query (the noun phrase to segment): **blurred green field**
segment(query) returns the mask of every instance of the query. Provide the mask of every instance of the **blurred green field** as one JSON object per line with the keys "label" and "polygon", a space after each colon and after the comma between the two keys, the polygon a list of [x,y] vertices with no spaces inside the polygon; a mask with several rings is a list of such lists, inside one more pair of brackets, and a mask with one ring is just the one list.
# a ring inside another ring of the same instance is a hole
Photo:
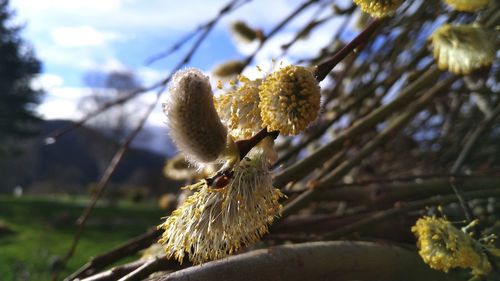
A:
{"label": "blurred green field", "polygon": [[[51,266],[66,253],[74,234],[74,222],[81,213],[86,203],[85,199],[71,198],[29,197],[15,198],[8,196],[0,196],[0,224],[6,225],[15,232],[8,234],[0,234],[0,280],[50,280],[51,272]],[[64,271],[65,276],[85,263],[90,257],[104,252],[145,231],[150,227],[160,223],[160,217],[164,216],[155,203],[145,204],[120,203],[112,205],[99,204],[94,210],[87,224],[75,254]]]}

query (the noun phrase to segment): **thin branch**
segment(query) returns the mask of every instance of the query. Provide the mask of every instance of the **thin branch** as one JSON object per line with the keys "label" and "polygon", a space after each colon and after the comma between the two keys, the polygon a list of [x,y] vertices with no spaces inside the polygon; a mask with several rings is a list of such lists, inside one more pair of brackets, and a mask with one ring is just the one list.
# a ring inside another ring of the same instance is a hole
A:
{"label": "thin branch", "polygon": [[126,275],[119,279],[119,281],[136,281],[143,280],[151,274],[155,272],[170,269],[166,256],[159,256],[152,259],[148,260],[142,265]]}
{"label": "thin branch", "polygon": [[339,51],[331,58],[324,62],[318,65],[315,75],[317,80],[320,81],[324,80],[330,71],[341,61],[348,55],[358,47],[363,44],[366,43],[375,30],[380,26],[383,20],[379,19],[375,19],[356,37]]}
{"label": "thin branch", "polygon": [[[311,134],[307,139],[286,152],[286,154],[281,157],[274,166],[277,167],[278,165],[283,163],[302,150],[306,146],[318,138],[330,127],[345,114],[357,105],[358,105],[376,89],[382,85],[387,85],[386,88],[390,88],[393,84],[397,82],[397,79],[388,79],[386,80],[369,86],[365,84],[360,86],[359,88],[351,92],[356,93],[362,91],[353,98],[346,101],[344,105],[342,102],[342,107],[336,110],[330,110],[336,113],[329,121]],[[335,82],[335,87],[327,97],[325,103],[326,105],[334,98],[334,93],[338,91],[341,83],[353,63],[354,60],[357,56],[352,56],[352,62],[343,70],[339,80]],[[400,67],[390,73],[393,74],[388,77],[397,77],[405,68],[412,67],[419,61],[421,60],[425,52],[419,51],[410,62],[405,65],[405,67]],[[374,76],[371,82],[375,82],[377,77]],[[361,52],[356,52],[358,56]]]}
{"label": "thin branch", "polygon": [[[140,94],[146,92],[162,87],[162,88],[170,82],[173,73],[180,69],[187,64],[188,64],[192,57],[218,21],[218,16],[207,24],[203,29],[203,32],[193,44],[186,54],[165,78],[148,87],[135,90],[124,96],[115,100],[107,102],[97,109],[89,113],[76,122],[61,128],[49,134],[46,138],[46,143],[51,144],[58,138],[71,131],[82,126],[84,124],[89,120],[106,111],[112,107],[121,104],[126,103]],[[227,5],[219,13],[225,14],[227,9],[232,9],[232,6],[236,4],[237,1],[232,1]],[[248,2],[252,0],[245,0],[240,5]]]}
{"label": "thin branch", "polygon": [[316,168],[315,163],[320,163],[326,161],[342,147],[345,142],[356,138],[366,131],[372,128],[389,116],[414,100],[417,93],[427,86],[439,75],[439,71],[435,68],[430,68],[415,81],[404,88],[396,99],[377,109],[362,119],[353,124],[353,126],[343,132],[335,139],[314,152],[307,157],[301,160],[282,171],[278,173],[274,180],[274,185],[280,187],[285,186],[288,182],[300,179]]}
{"label": "thin branch", "polygon": [[245,4],[252,0],[245,0],[240,2],[237,0],[233,0],[228,3],[220,9],[216,17],[201,25],[200,25],[194,30],[190,32],[185,35],[170,47],[166,50],[157,54],[152,56],[146,60],[146,65],[149,65],[161,59],[165,58],[178,50],[185,44],[194,37],[200,32],[202,31],[205,33],[213,27],[223,16],[232,12],[236,10]]}
{"label": "thin branch", "polygon": [[[378,87],[378,84],[371,87],[367,87],[360,93],[356,94],[356,96],[342,103],[342,107],[341,107],[336,110],[330,110],[335,113],[333,117],[326,121],[326,123],[321,125],[321,127],[317,129],[307,137],[307,139],[303,141],[286,152],[287,153],[278,159],[277,163],[273,166],[276,167],[285,162],[298,153],[304,148],[312,142],[316,140],[322,136],[330,127],[342,117],[350,111],[356,106],[362,103],[363,100],[372,94],[374,90]],[[337,84],[335,87],[337,88]],[[339,83],[339,81],[336,82]]]}
{"label": "thin branch", "polygon": [[[86,221],[97,201],[106,187],[111,177],[129,145],[133,140],[142,128],[150,114],[158,102],[162,92],[170,80],[172,76],[169,75],[154,86],[161,86],[161,87],[157,94],[155,102],[148,108],[147,113],[139,123],[135,130],[131,132],[119,149],[115,154],[110,162],[96,188],[97,191],[82,215],[77,222],[77,232],[76,232],[72,243],[67,253],[63,259],[63,264],[66,264],[68,260],[72,257],[75,251]],[[202,34],[183,58],[174,68],[171,73],[173,73],[181,68],[189,62],[194,54],[208,34],[213,29],[215,22],[211,23],[213,24],[208,25]],[[113,103],[112,101],[111,103],[107,104],[95,112],[94,115],[90,114],[77,122],[78,126],[69,126],[56,135],[58,137],[67,132],[85,123],[90,118],[111,107]],[[120,99],[124,102],[140,93],[140,90]],[[52,279],[56,281],[60,272],[55,272]]]}
{"label": "thin branch", "polygon": [[[96,187],[96,191],[82,214],[77,221],[77,229],[74,237],[69,249],[63,259],[61,269],[66,265],[69,259],[73,256],[85,226],[86,222],[97,202],[107,186],[111,177],[115,171],[123,156],[131,143],[142,129],[146,121],[158,102],[163,89],[157,92],[155,101],[148,107],[146,112],[139,122],[135,129],[128,135],[114,155],[107,167]],[[57,280],[60,273],[60,271],[56,271],[53,276],[52,280]]]}
{"label": "thin branch", "polygon": [[117,266],[103,272],[89,276],[88,278],[79,278],[71,279],[67,278],[67,280],[71,280],[92,281],[115,281],[142,266],[146,261],[138,259],[132,262]]}
{"label": "thin branch", "polygon": [[266,137],[269,136],[273,138],[274,139],[276,139],[279,133],[278,131],[268,132],[266,128],[264,128],[251,138],[245,140],[241,140],[236,142],[236,147],[237,145],[240,155],[240,159],[243,159],[251,149],[255,146],[262,140]]}
{"label": "thin branch", "polygon": [[458,79],[458,77],[451,77],[440,82],[431,88],[417,100],[413,103],[406,107],[404,111],[396,116],[387,126],[387,127],[374,138],[365,145],[355,156],[350,158],[349,161],[345,162],[334,170],[315,186],[315,188],[321,188],[330,186],[337,182],[339,179],[349,171],[363,159],[381,146],[387,143],[394,134],[398,132],[412,120],[415,115],[421,111],[439,94],[448,88],[452,83]]}
{"label": "thin branch", "polygon": [[[268,132],[267,128],[263,128],[255,135],[249,139],[237,141],[235,144],[238,149],[239,153],[239,159],[243,159],[251,149],[255,146],[262,140],[266,137],[269,136],[276,139],[279,134],[279,131]],[[226,186],[228,178],[232,177],[232,171],[225,170],[221,170],[213,176],[205,179],[209,187],[220,188]]]}
{"label": "thin branch", "polygon": [[[450,173],[455,174],[458,172],[465,161],[472,151],[480,136],[493,124],[495,119],[500,115],[500,104],[498,104],[492,112],[478,125],[472,134],[467,141],[455,162],[450,170]],[[455,184],[455,180],[452,176],[450,179],[450,185],[455,193],[462,208],[466,219],[470,223],[473,219],[473,215],[472,211],[464,194],[460,186]]]}
{"label": "thin branch", "polygon": [[367,156],[384,144],[397,132],[403,128],[408,122],[412,120],[414,116],[429,104],[437,94],[441,93],[458,78],[456,77],[451,77],[442,81],[430,89],[421,97],[418,100],[407,107],[404,112],[397,116],[394,121],[390,124],[380,133],[358,152],[355,156],[350,158],[335,169],[316,184],[310,190],[306,191],[304,196],[300,196],[286,205],[283,211],[283,216],[286,216],[298,210],[311,200],[316,190],[319,189],[329,187],[333,185],[344,176],[356,165],[362,161]]}
{"label": "thin branch", "polygon": [[[420,199],[432,196],[436,194],[444,195],[454,193],[449,187],[449,176],[443,175],[437,175],[431,178],[432,174],[427,177],[421,177],[417,176],[410,178],[395,179],[392,182],[386,181],[391,179],[384,179],[379,182],[375,181],[370,181],[353,184],[339,184],[327,189],[318,190],[314,198],[316,201],[341,201],[355,205],[366,205],[372,208],[377,208],[393,204],[398,201]],[[462,186],[464,191],[472,191],[480,188],[485,189],[494,188],[500,186],[500,176],[490,175],[486,175],[464,176],[457,176],[457,180]],[[296,193],[292,193],[291,196]]]}
{"label": "thin branch", "polygon": [[458,172],[465,161],[473,150],[479,138],[494,122],[497,117],[500,116],[500,104],[498,104],[491,113],[492,114],[488,116],[478,124],[476,128],[467,141],[455,162],[450,170],[451,173],[454,174]]}
{"label": "thin branch", "polygon": [[80,127],[84,124],[89,120],[117,105],[125,103],[134,98],[140,94],[156,89],[161,86],[167,84],[162,81],[145,88],[141,88],[134,90],[123,96],[114,100],[105,103],[95,110],[86,114],[86,115],[77,121],[71,124],[58,129],[52,132],[45,138],[45,142],[48,144],[52,143],[62,136],[71,131]]}
{"label": "thin branch", "polygon": [[[435,197],[423,200],[400,204],[396,207],[384,211],[378,212],[372,215],[347,226],[337,229],[325,237],[328,239],[336,239],[358,231],[360,231],[380,222],[399,215],[405,214],[411,211],[419,210],[428,206],[433,206],[452,203],[458,200],[455,195],[447,195],[449,196]],[[491,189],[464,193],[470,198],[481,198],[496,197],[500,196],[500,189],[496,188]]]}
{"label": "thin branch", "polygon": [[328,2],[323,2],[318,8],[316,12],[313,14],[309,23],[305,24],[304,27],[297,32],[292,40],[285,44],[281,45],[282,52],[281,56],[284,56],[290,47],[294,44],[301,38],[308,34],[311,31],[318,26],[323,24],[332,19],[333,19],[334,15],[334,14],[329,15],[325,17],[322,19],[317,19],[321,13],[325,10],[330,3]]}
{"label": "thin branch", "polygon": [[108,252],[92,258],[89,262],[73,273],[64,279],[68,281],[76,279],[80,279],[91,275],[95,273],[117,261],[125,257],[135,254],[139,251],[148,247],[155,241],[156,241],[162,232],[155,227],[147,232],[128,241],[119,247],[115,248]]}
{"label": "thin branch", "polygon": [[291,21],[293,19],[311,5],[319,1],[317,0],[310,0],[308,1],[303,3],[298,7],[291,13],[281,21],[268,33],[264,35],[259,44],[252,54],[248,55],[244,61],[244,65],[247,66],[252,62],[254,58],[257,54],[268,41],[271,37],[272,37]]}

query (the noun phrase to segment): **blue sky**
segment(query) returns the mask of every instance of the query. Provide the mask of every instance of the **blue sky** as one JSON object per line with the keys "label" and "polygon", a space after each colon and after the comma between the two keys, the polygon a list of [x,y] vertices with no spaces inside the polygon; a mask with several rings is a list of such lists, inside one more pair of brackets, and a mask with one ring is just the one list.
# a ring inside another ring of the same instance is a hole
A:
{"label": "blue sky", "polygon": [[[146,87],[166,76],[183,54],[183,50],[167,59],[146,67],[144,63],[146,59],[168,47],[184,35],[214,16],[228,1],[214,0],[190,0],[186,1],[156,0],[11,0],[11,6],[17,13],[14,21],[25,24],[23,35],[34,47],[37,55],[43,64],[43,74],[34,82],[34,86],[43,88],[47,93],[38,110],[42,116],[48,119],[61,118],[77,119],[82,116],[77,107],[78,100],[90,92],[83,81],[84,74],[96,70],[104,71],[125,69],[135,72]],[[216,65],[229,59],[242,58],[251,51],[256,45],[246,45],[233,39],[228,29],[230,23],[237,19],[243,20],[252,26],[258,27],[267,31],[299,5],[303,1],[279,0],[273,1],[255,0],[241,7],[235,12],[221,20],[200,48],[189,65],[209,71]],[[310,20],[317,10],[313,8],[307,10],[265,46],[256,58],[256,64],[265,68],[270,65],[271,58],[278,58],[281,52],[279,46],[291,39],[299,27]],[[330,41],[331,37],[341,20],[336,19],[327,23],[312,34],[307,40],[301,41],[288,52],[290,57],[282,58],[285,62],[293,62],[294,58],[312,56]],[[162,126],[164,119],[159,106],[148,120],[148,126]],[[153,99],[154,93],[146,93],[139,98],[139,102],[150,103]],[[255,67],[249,67],[245,73],[251,76],[256,74]],[[325,15],[332,13],[328,7],[318,14]]]}

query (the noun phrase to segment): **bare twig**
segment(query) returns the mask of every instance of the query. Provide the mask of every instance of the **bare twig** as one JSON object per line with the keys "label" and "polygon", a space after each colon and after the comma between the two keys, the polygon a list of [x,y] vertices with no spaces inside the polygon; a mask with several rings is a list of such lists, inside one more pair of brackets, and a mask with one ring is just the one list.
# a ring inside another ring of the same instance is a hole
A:
{"label": "bare twig", "polygon": [[244,61],[244,65],[247,66],[252,62],[254,58],[257,54],[268,41],[271,37],[272,37],[277,33],[293,19],[311,5],[317,2],[319,0],[310,0],[303,3],[298,7],[291,13],[276,25],[269,33],[265,34],[263,38],[261,40],[259,45],[254,51],[252,54],[248,55]]}
{"label": "bare twig", "polygon": [[122,245],[108,252],[98,256],[94,257],[86,264],[72,274],[65,278],[66,281],[73,280],[79,278],[83,278],[91,275],[106,267],[115,262],[125,257],[129,256],[138,252],[139,251],[148,247],[160,236],[161,232],[156,227],[139,236],[128,241]]}
{"label": "bare twig", "polygon": [[334,15],[335,14],[329,15],[327,16],[322,19],[317,19],[320,14],[325,10],[326,6],[330,4],[331,3],[325,2],[321,4],[320,4],[317,10],[313,15],[310,21],[301,29],[297,32],[292,40],[287,43],[282,45],[281,48],[283,52],[282,51],[282,56],[284,56],[289,48],[294,44],[301,38],[307,35],[310,31],[318,26],[323,24],[332,19]]}
{"label": "bare twig", "polygon": [[[286,154],[281,157],[274,166],[276,167],[281,164],[285,162],[295,155],[312,142],[316,140],[322,136],[331,126],[352,109],[359,104],[369,96],[370,96],[378,85],[374,85],[374,86],[366,88],[359,93],[354,97],[346,101],[341,107],[336,110],[331,110],[335,112],[334,116],[333,116],[312,133],[303,141],[299,144],[287,151]],[[337,81],[338,84],[341,81]],[[337,84],[335,87],[337,88]]]}
{"label": "bare twig", "polygon": [[105,103],[95,110],[86,114],[86,115],[79,120],[68,125],[58,129],[50,133],[46,138],[46,143],[50,144],[55,141],[62,136],[71,131],[80,127],[84,124],[89,120],[117,105],[123,104],[139,95],[148,91],[154,90],[168,82],[168,79],[165,83],[161,82],[155,84],[145,88],[140,88],[129,93],[121,97],[111,101]]}
{"label": "bare twig", "polygon": [[368,25],[361,33],[339,51],[331,58],[324,62],[318,65],[315,75],[318,81],[322,81],[335,66],[359,46],[367,42],[369,38],[373,33],[381,24],[384,21],[380,19],[376,19]]}
{"label": "bare twig", "polygon": [[275,177],[274,185],[281,187],[291,181],[295,181],[302,178],[311,171],[317,168],[315,163],[320,163],[325,161],[339,150],[343,146],[344,142],[351,140],[357,137],[367,130],[374,127],[380,122],[414,100],[416,94],[431,83],[438,76],[439,72],[436,68],[432,68],[428,70],[415,81],[403,89],[398,97],[389,103],[377,109],[362,119],[358,121],[351,127],[338,136],[336,139],[325,145],[308,156],[282,171]]}
{"label": "bare twig", "polygon": [[142,265],[126,275],[119,279],[119,281],[135,281],[142,280],[147,277],[154,272],[166,270],[170,268],[169,264],[168,264],[166,256],[159,256],[152,259],[146,260]]}
{"label": "bare twig", "polygon": [[[316,201],[342,201],[354,205],[368,205],[370,209],[377,208],[393,204],[398,201],[405,200],[413,200],[426,198],[437,194],[444,195],[454,193],[449,188],[449,176],[443,175],[432,177],[422,177],[402,178],[402,180],[395,179],[393,182],[383,180],[379,182],[375,181],[370,181],[353,184],[343,184],[335,185],[327,189],[318,190],[314,198]],[[456,176],[462,186],[464,191],[471,191],[479,189],[491,189],[500,186],[500,176],[490,175],[477,175],[473,176]]]}
{"label": "bare twig", "polygon": [[92,275],[87,278],[67,279],[70,280],[93,281],[115,281],[142,266],[146,261],[140,259],[135,261],[118,266],[114,267],[109,270]]}
{"label": "bare twig", "polygon": [[[423,200],[416,201],[398,205],[398,207],[379,212],[358,221],[357,222],[338,229],[330,233],[326,238],[329,239],[337,239],[339,238],[357,231],[360,231],[375,224],[395,216],[405,214],[411,211],[418,210],[428,206],[433,206],[455,202],[457,201],[457,197],[454,195],[447,195],[449,196],[435,197]],[[500,189],[496,188],[491,189],[471,192],[464,193],[470,198],[479,198],[496,197],[500,196]]]}
{"label": "bare twig", "polygon": [[493,124],[495,120],[500,114],[500,104],[498,104],[493,110],[490,115],[486,117],[483,121],[481,121],[470,136],[452,167],[449,171],[453,174],[457,173],[467,158],[473,150],[477,141],[478,141],[480,136]]}
{"label": "bare twig", "polygon": [[[104,191],[111,177],[128,148],[130,144],[142,129],[146,121],[158,102],[163,89],[157,92],[155,101],[149,106],[146,112],[139,122],[135,129],[127,136],[114,155],[98,183],[96,187],[96,191],[93,195],[89,203],[84,211],[77,221],[77,229],[75,235],[68,251],[62,260],[61,270],[64,266],[73,255],[83,232],[86,222],[98,200]],[[59,275],[60,271],[56,271],[53,276],[52,280],[57,280]]]}
{"label": "bare twig", "polygon": [[[136,129],[129,134],[113,157],[101,178],[97,186],[96,191],[88,206],[80,217],[77,222],[77,231],[70,247],[67,253],[63,259],[63,264],[66,264],[68,260],[72,257],[84,228],[85,223],[100,196],[105,189],[111,177],[129,145],[133,140],[142,128],[150,114],[158,102],[161,94],[172,76],[168,75],[167,77],[155,85],[155,88],[160,87],[157,93],[155,102],[149,107],[143,119],[141,119]],[[171,73],[173,73],[181,68],[188,63],[205,38],[213,28],[216,22],[215,20],[213,23],[207,26],[202,34],[183,58],[174,68]],[[90,118],[105,110],[113,106],[113,101],[100,109],[95,113],[87,116],[78,122],[78,126],[71,126],[62,131],[63,132],[67,132],[83,124]],[[123,103],[141,92],[140,90],[121,99]],[[57,280],[60,272],[55,272],[52,279]],[[56,134],[61,137],[62,133]],[[220,11],[223,13],[224,9]]]}
{"label": "bare twig", "polygon": [[252,0],[242,0],[244,1],[236,0],[232,0],[220,9],[216,17],[213,18],[207,22],[197,27],[196,29],[185,35],[170,47],[166,50],[157,54],[152,56],[146,60],[146,65],[149,65],[161,59],[165,58],[171,54],[177,51],[185,44],[194,37],[202,31],[206,33],[224,16],[229,13],[234,11],[242,6]]}
{"label": "bare twig", "polygon": [[[262,140],[266,137],[269,136],[276,140],[279,133],[278,131],[268,132],[267,128],[263,128],[255,135],[249,139],[237,141],[235,144],[238,149],[239,153],[239,159],[243,159],[251,149],[255,146]],[[208,185],[209,186],[217,188],[224,187],[227,183],[225,179],[221,182],[218,181],[224,178],[228,178],[232,176],[231,171],[221,170],[213,176],[205,179]],[[218,185],[221,184],[221,186]]]}
{"label": "bare twig", "polygon": [[[473,149],[480,136],[491,126],[494,121],[500,114],[500,103],[495,108],[476,128],[467,141],[455,162],[450,170],[450,173],[455,174],[459,171],[461,167]],[[452,177],[450,177],[450,184],[464,212],[465,217],[468,222],[472,222],[473,218],[472,211],[462,190],[460,186],[455,183],[455,179]]]}
{"label": "bare twig", "polygon": [[354,156],[345,161],[339,166],[326,176],[312,188],[297,198],[286,205],[283,211],[283,216],[286,216],[296,211],[306,204],[312,197],[315,192],[315,190],[331,186],[334,184],[344,176],[357,164],[367,156],[386,142],[397,132],[401,129],[419,112],[432,101],[434,97],[445,89],[458,78],[454,77],[451,77],[442,81],[430,89],[420,98],[415,102],[406,108],[404,112],[399,115],[396,119]]}
{"label": "bare twig", "polygon": [[321,188],[330,186],[336,182],[354,166],[376,149],[387,142],[394,134],[402,129],[415,115],[426,107],[437,95],[441,93],[447,88],[456,80],[459,79],[456,77],[451,77],[440,82],[430,89],[416,101],[405,108],[404,112],[400,113],[385,129],[369,142],[353,157],[352,157],[334,170],[319,183],[317,184],[315,188]]}
{"label": "bare twig", "polygon": [[57,130],[49,134],[46,139],[46,143],[52,143],[58,138],[71,131],[82,126],[84,124],[89,120],[106,111],[114,106],[125,103],[138,96],[139,94],[154,90],[160,87],[163,87],[169,83],[173,73],[180,69],[187,64],[188,64],[194,54],[213,28],[220,18],[223,15],[252,0],[243,0],[240,4],[238,0],[233,0],[221,9],[216,17],[201,27],[203,31],[196,41],[193,44],[186,54],[172,70],[170,74],[160,81],[148,87],[135,90],[124,96],[106,103],[94,111],[90,112],[79,120]]}

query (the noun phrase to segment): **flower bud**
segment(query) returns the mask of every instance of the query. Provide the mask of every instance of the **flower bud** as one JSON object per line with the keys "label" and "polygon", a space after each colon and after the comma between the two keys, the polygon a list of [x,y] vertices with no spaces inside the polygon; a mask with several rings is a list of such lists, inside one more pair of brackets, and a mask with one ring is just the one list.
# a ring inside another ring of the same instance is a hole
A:
{"label": "flower bud", "polygon": [[258,32],[247,25],[245,22],[241,21],[236,21],[231,24],[231,30],[236,37],[241,40],[245,42],[251,42],[255,40],[258,36]]}
{"label": "flower bud", "polygon": [[215,161],[226,148],[227,132],[220,119],[215,109],[213,101],[213,95],[208,77],[206,76],[198,69],[191,68],[179,71],[174,75],[172,83],[169,90],[169,95],[166,103],[162,106],[167,117],[167,124],[169,128],[169,132],[172,139],[189,160],[197,164]]}
{"label": "flower bud", "polygon": [[238,75],[242,72],[246,65],[246,63],[242,61],[236,60],[231,60],[218,65],[217,65],[213,71],[213,75],[223,78],[234,77]]}

